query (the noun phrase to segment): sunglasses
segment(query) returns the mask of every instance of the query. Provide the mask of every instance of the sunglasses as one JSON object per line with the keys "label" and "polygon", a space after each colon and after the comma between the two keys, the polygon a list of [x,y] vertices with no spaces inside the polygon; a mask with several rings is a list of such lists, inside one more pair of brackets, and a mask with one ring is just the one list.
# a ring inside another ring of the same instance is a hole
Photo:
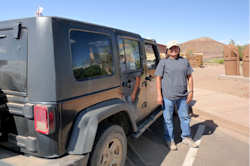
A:
{"label": "sunglasses", "polygon": [[179,52],[180,50],[180,48],[176,46],[175,46],[173,47],[172,47],[169,49],[171,53],[172,52]]}

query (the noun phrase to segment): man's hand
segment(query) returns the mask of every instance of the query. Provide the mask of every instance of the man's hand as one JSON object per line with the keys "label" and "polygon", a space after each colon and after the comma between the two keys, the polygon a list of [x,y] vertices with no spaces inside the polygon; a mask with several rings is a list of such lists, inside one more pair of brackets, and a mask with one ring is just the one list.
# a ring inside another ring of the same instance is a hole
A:
{"label": "man's hand", "polygon": [[133,94],[132,92],[131,97],[131,101],[134,102],[136,98],[136,94]]}
{"label": "man's hand", "polygon": [[157,104],[163,105],[163,101],[162,96],[158,95],[160,96],[157,96]]}
{"label": "man's hand", "polygon": [[193,98],[193,92],[191,91],[188,95],[186,101],[188,105],[192,100]]}

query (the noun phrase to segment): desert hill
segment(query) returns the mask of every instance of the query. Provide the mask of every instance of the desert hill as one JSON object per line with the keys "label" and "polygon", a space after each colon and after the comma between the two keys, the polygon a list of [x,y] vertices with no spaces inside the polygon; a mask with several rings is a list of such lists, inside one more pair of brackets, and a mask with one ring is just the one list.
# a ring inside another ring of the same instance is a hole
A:
{"label": "desert hill", "polygon": [[183,53],[192,51],[192,53],[203,53],[204,55],[203,59],[206,60],[213,58],[222,58],[223,56],[223,52],[224,44],[210,38],[206,37],[201,37],[203,38],[200,38],[192,40],[185,42],[180,45],[181,49],[181,53],[182,51]]}

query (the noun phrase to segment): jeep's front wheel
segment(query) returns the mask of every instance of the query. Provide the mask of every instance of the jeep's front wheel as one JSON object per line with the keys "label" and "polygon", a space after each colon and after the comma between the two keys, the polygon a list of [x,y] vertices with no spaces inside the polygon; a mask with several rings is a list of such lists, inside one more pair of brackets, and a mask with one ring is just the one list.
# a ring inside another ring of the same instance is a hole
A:
{"label": "jeep's front wheel", "polygon": [[90,166],[124,166],[125,164],[127,153],[127,139],[123,129],[120,126],[116,125],[111,125],[102,132],[100,136],[95,145],[94,151],[92,153],[90,160]]}

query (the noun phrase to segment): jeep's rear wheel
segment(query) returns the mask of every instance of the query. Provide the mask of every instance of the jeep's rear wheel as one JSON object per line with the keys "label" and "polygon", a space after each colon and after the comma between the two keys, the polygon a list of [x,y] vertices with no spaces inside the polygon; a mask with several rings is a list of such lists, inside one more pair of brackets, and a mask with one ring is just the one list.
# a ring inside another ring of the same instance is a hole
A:
{"label": "jeep's rear wheel", "polygon": [[92,153],[90,161],[90,166],[124,166],[125,164],[127,152],[127,139],[123,129],[120,126],[116,125],[112,125],[105,129],[101,134],[99,138],[96,143],[94,150]]}

